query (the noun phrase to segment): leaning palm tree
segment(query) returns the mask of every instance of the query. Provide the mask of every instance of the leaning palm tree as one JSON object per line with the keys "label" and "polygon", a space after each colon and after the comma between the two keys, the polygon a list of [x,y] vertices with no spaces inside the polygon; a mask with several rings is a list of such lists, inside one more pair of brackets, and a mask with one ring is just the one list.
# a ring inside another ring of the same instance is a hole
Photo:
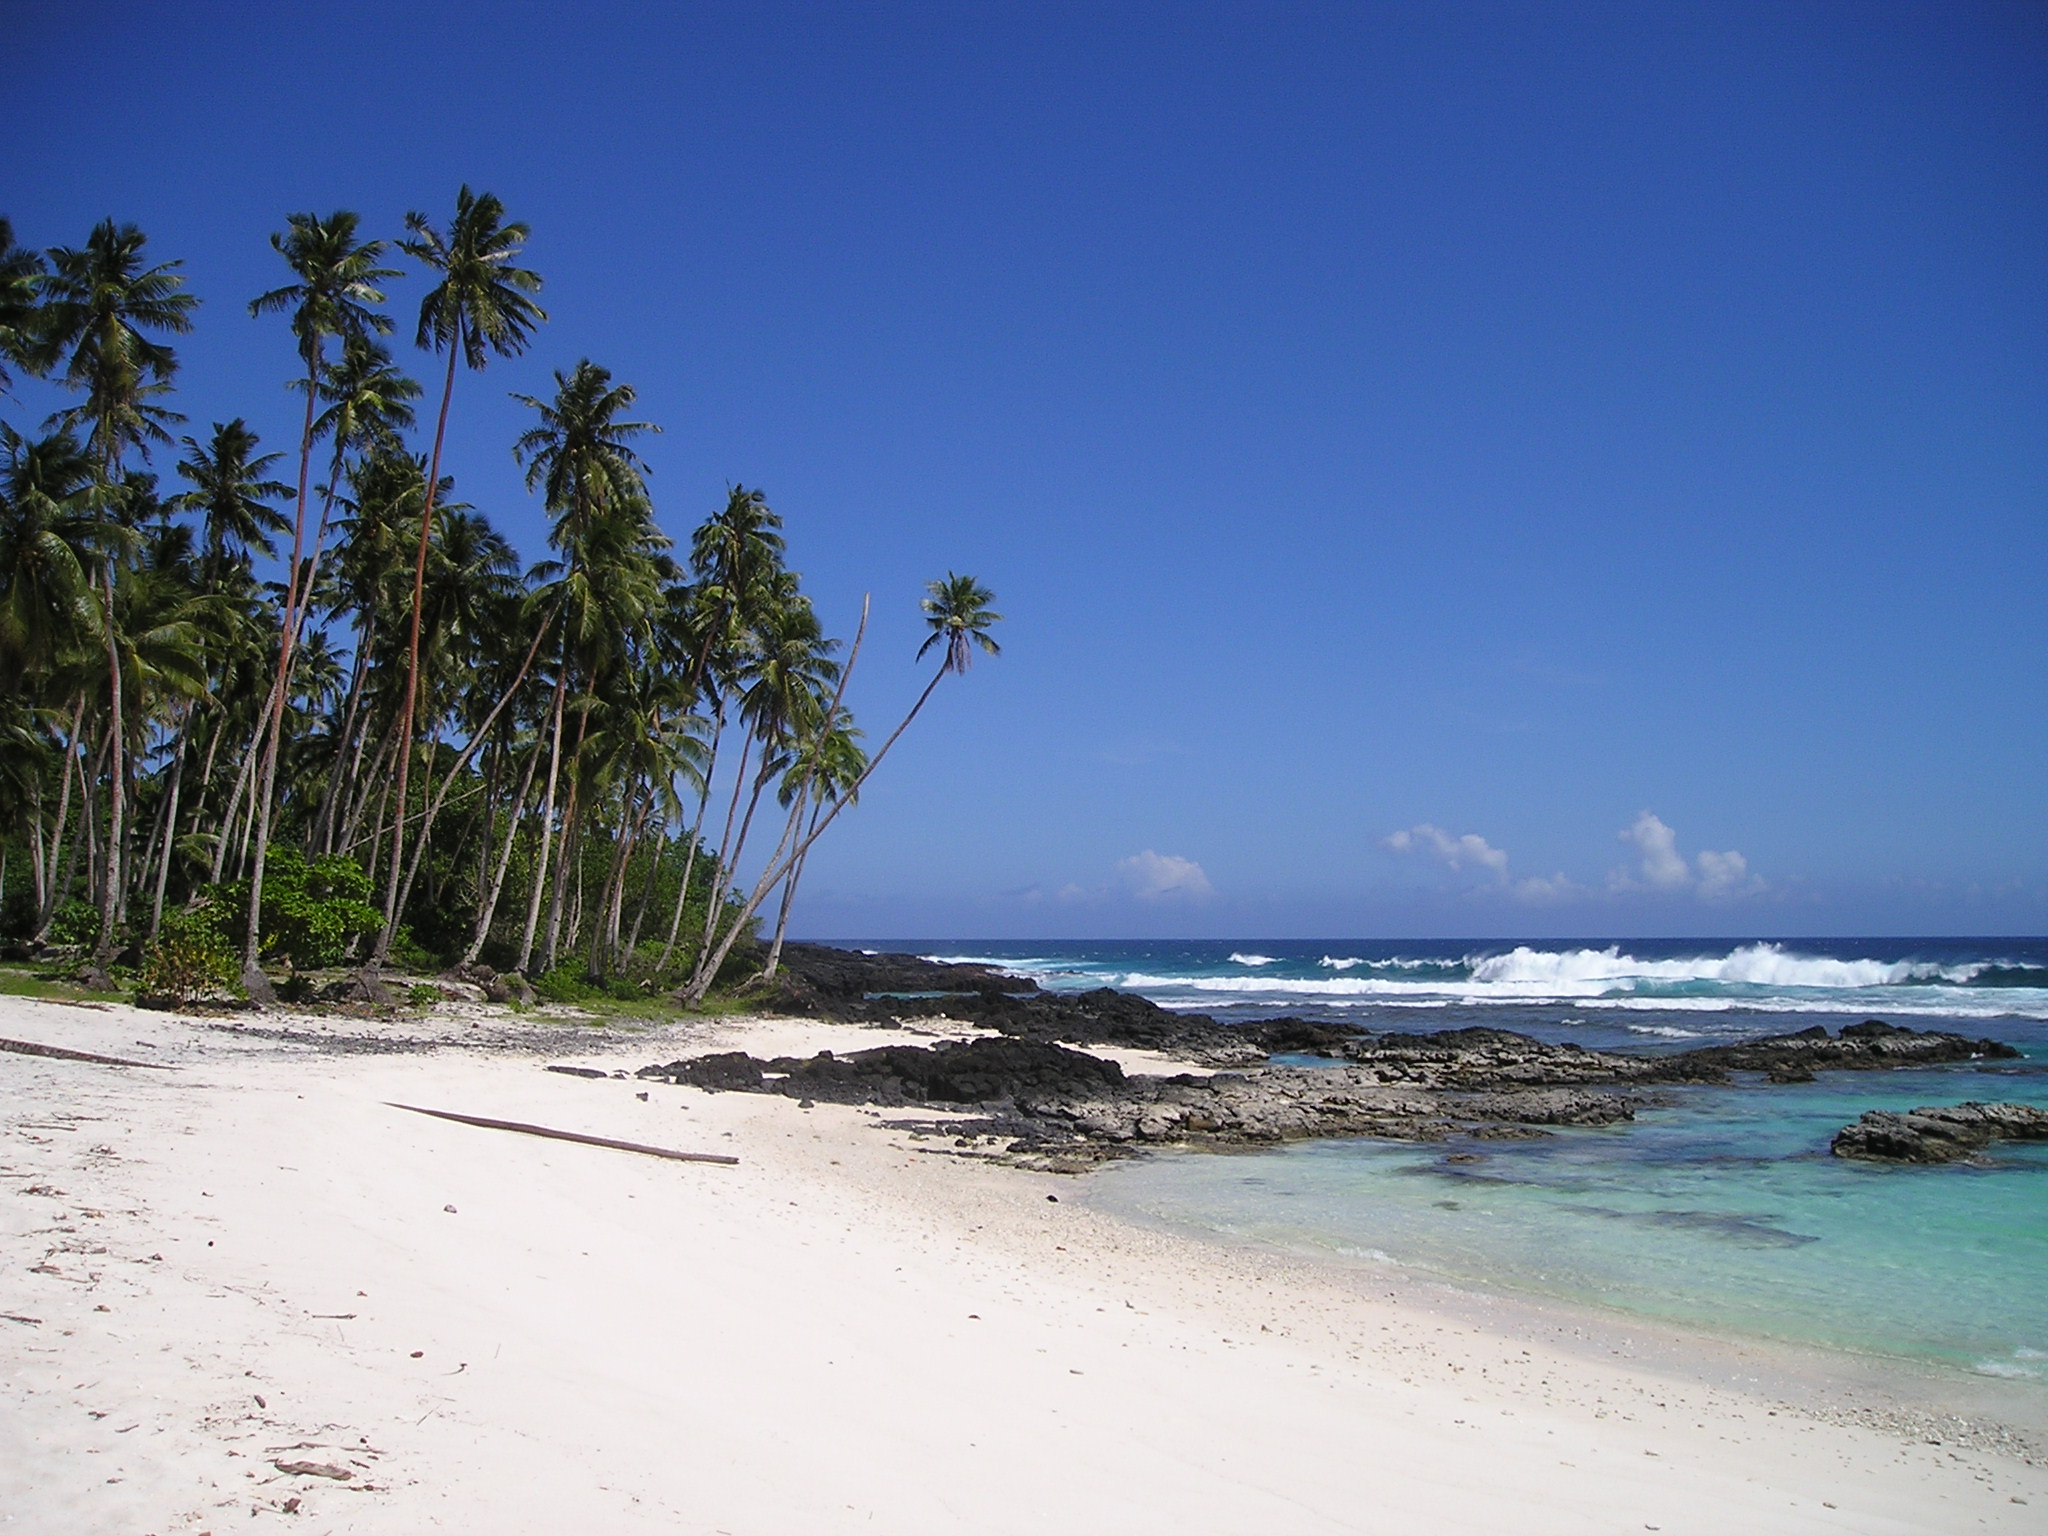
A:
{"label": "leaning palm tree", "polygon": [[400,728],[395,822],[387,881],[385,921],[372,954],[373,967],[387,958],[397,925],[407,784],[419,683],[420,619],[436,490],[458,355],[472,371],[484,368],[491,353],[509,357],[523,351],[534,327],[548,318],[531,297],[543,283],[535,272],[512,265],[530,234],[525,223],[505,223],[503,204],[492,193],[474,194],[466,184],[459,190],[456,214],[444,236],[423,213],[409,211],[405,221],[410,234],[400,247],[442,279],[422,300],[415,342],[424,349],[448,351],[448,363],[428,475],[415,564],[410,640]]}
{"label": "leaning palm tree", "polygon": [[396,269],[377,266],[386,243],[358,240],[359,215],[342,209],[324,220],[310,213],[288,215],[288,230],[271,235],[272,246],[285,260],[298,281],[261,294],[249,304],[250,315],[287,312],[306,374],[302,383],[305,399],[292,547],[281,620],[277,673],[262,748],[262,783],[257,799],[256,847],[245,932],[243,979],[250,996],[260,1003],[270,1001],[270,988],[259,966],[261,902],[287,684],[299,622],[301,559],[304,547],[310,471],[320,385],[329,337],[346,342],[391,330],[391,321],[370,306],[383,302],[378,284],[400,274]]}
{"label": "leaning palm tree", "polygon": [[187,333],[197,298],[185,292],[178,262],[145,265],[146,236],[136,227],[107,219],[95,226],[83,248],[55,248],[50,254],[52,270],[42,281],[36,361],[85,398],[56,418],[64,427],[85,429],[87,448],[96,460],[99,490],[109,527],[101,574],[109,708],[109,843],[100,903],[101,927],[89,974],[101,983],[114,950],[116,914],[120,903],[126,793],[125,726],[115,606],[121,461],[132,448],[146,455],[152,442],[170,442],[169,423],[184,419],[156,403],[168,391],[178,363],[170,346],[144,332]]}
{"label": "leaning palm tree", "polygon": [[[700,1004],[749,921],[778,883],[785,879],[837,817],[850,804],[947,675],[968,671],[976,648],[994,657],[1001,649],[988,631],[1003,617],[990,607],[994,595],[972,576],[951,573],[942,581],[930,582],[920,605],[930,633],[916,654],[921,659],[936,646],[941,650],[941,664],[905,717],[825,815],[799,836],[794,818],[722,941],[704,950],[679,997],[688,1006]],[[839,698],[835,696],[820,722],[819,731],[830,732],[839,723]],[[851,656],[840,680],[841,694],[854,662]],[[800,785],[796,799],[799,810],[804,789]],[[813,772],[825,766],[821,758]]]}

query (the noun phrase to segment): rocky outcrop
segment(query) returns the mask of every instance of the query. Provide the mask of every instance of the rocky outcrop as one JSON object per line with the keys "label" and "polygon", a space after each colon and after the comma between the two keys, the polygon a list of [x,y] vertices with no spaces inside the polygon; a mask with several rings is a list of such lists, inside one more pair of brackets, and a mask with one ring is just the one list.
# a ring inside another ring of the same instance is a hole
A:
{"label": "rocky outcrop", "polygon": [[2048,1141],[2048,1110],[2017,1104],[1968,1102],[1951,1106],[1925,1106],[1904,1112],[1872,1110],[1834,1136],[1830,1149],[1837,1157],[1928,1164],[1955,1162],[1972,1158],[1998,1140]]}
{"label": "rocky outcrop", "polygon": [[[982,1117],[969,1130],[1010,1138],[1013,1151],[1102,1153],[1162,1142],[1231,1145],[1338,1136],[1438,1139],[1453,1134],[1541,1134],[1541,1126],[1610,1124],[1628,1119],[1651,1098],[1605,1085],[1588,1063],[1596,1054],[1512,1036],[1522,1079],[1487,1077],[1465,1050],[1426,1047],[1411,1051],[1398,1075],[1386,1067],[1401,1051],[1389,1046],[1376,1066],[1268,1067],[1210,1075],[1128,1076],[1115,1063],[1055,1044],[998,1038],[763,1061],[735,1052],[642,1068],[641,1076],[719,1090],[769,1092],[812,1101],[975,1110]],[[1546,1052],[1558,1059],[1551,1071],[1537,1064]]]}
{"label": "rocky outcrop", "polygon": [[1797,1033],[1692,1050],[1677,1059],[1703,1067],[1761,1071],[1792,1081],[1804,1080],[1799,1074],[1822,1070],[1887,1070],[1903,1066],[1939,1065],[1982,1060],[2013,1059],[2021,1055],[2015,1048],[1991,1039],[1974,1039],[1943,1031],[1918,1031],[1873,1019],[1844,1027],[1836,1037],[1819,1025]]}
{"label": "rocky outcrop", "polygon": [[1863,1070],[2011,1058],[2019,1053],[2000,1042],[1863,1021],[1831,1035],[1825,1027],[1669,1055],[1632,1057],[1549,1046],[1513,1032],[1479,1027],[1425,1034],[1374,1034],[1360,1027],[1287,1017],[1227,1025],[1198,1013],[1168,1010],[1143,997],[1106,988],[1063,994],[986,965],[937,962],[906,954],[876,954],[796,943],[784,950],[784,969],[758,1006],[853,1022],[883,1024],[940,1018],[968,1022],[1023,1041],[1151,1049],[1208,1067],[1259,1066],[1276,1052],[1352,1061],[1388,1074],[1381,1081],[1409,1081],[1419,1063],[1433,1079],[1440,1070],[1463,1073],[1479,1087],[1498,1082],[1718,1083],[1735,1071],[1757,1071],[1783,1082],[1805,1081],[1814,1070]]}
{"label": "rocky outcrop", "polygon": [[[1626,1122],[1668,1086],[1728,1082],[1735,1073],[1756,1073],[1773,1083],[1811,1081],[1815,1070],[1866,1070],[2007,1058],[2018,1053],[1998,1042],[1865,1021],[1831,1035],[1826,1028],[1667,1055],[1624,1055],[1547,1042],[1510,1031],[1475,1026],[1428,1034],[1384,1033],[1292,1017],[1230,1025],[1107,988],[1059,994],[992,967],[791,944],[767,1005],[852,1022],[891,1025],[916,1020],[957,1020],[998,1032],[969,1041],[770,1061],[731,1052],[644,1068],[642,1075],[718,1090],[779,1093],[803,1100],[972,1111],[978,1119],[948,1128],[1008,1138],[1013,1150],[1097,1156],[1154,1143],[1253,1144],[1329,1136],[1406,1138],[1541,1136],[1551,1127]],[[1221,1069],[1211,1076],[1132,1075],[1076,1046],[1138,1047]],[[1280,1053],[1321,1056],[1326,1068],[1273,1065]]]}

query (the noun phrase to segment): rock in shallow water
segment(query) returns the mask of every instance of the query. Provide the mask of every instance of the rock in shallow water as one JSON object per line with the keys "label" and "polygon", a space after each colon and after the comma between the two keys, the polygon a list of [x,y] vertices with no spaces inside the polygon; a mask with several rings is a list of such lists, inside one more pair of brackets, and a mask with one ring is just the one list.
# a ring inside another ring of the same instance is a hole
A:
{"label": "rock in shallow water", "polygon": [[1859,1121],[1836,1134],[1830,1149],[1837,1157],[1930,1164],[1967,1160],[1996,1140],[2048,1140],[2048,1110],[2017,1104],[1968,1102],[1952,1106],[1924,1106],[1905,1112],[1877,1110],[1866,1112]]}

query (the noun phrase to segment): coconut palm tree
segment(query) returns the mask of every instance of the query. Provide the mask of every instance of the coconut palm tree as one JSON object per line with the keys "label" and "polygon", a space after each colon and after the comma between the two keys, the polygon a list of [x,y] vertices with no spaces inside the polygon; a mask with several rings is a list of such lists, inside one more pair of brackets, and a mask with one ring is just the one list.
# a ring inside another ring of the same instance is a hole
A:
{"label": "coconut palm tree", "polygon": [[262,754],[261,786],[257,801],[256,847],[245,930],[243,981],[251,997],[259,1003],[270,1001],[270,988],[260,968],[261,905],[285,698],[299,624],[300,591],[311,463],[320,385],[329,338],[343,342],[391,330],[390,319],[371,307],[384,300],[378,284],[398,275],[397,269],[377,266],[386,242],[358,240],[359,214],[341,209],[324,220],[311,213],[289,214],[287,231],[272,234],[271,243],[299,280],[257,296],[249,305],[249,314],[287,313],[306,373],[302,383],[305,400],[291,557],[281,616],[277,669]]}
{"label": "coconut palm tree", "polygon": [[[842,709],[833,728],[808,740],[786,774],[778,798],[792,810],[794,820],[801,820],[807,798],[811,805],[810,828],[814,830],[828,808],[855,794],[868,760],[859,743],[860,732]],[[797,888],[805,866],[806,855],[801,853],[789,862],[774,937],[761,973],[762,980],[772,980],[777,973]]]}
{"label": "coconut palm tree", "polygon": [[175,465],[177,473],[194,487],[170,499],[168,507],[198,515],[203,531],[199,560],[201,584],[213,588],[225,580],[231,567],[246,567],[250,550],[274,557],[272,538],[292,525],[272,503],[292,493],[290,487],[265,475],[281,454],[256,454],[260,440],[240,417],[226,423],[216,423],[210,441],[203,445],[190,435],[183,439],[189,455]]}
{"label": "coconut palm tree", "polygon": [[[144,332],[187,333],[198,299],[185,291],[179,262],[145,265],[146,237],[137,227],[108,219],[95,226],[83,247],[52,249],[50,273],[39,281],[43,302],[36,360],[84,398],[56,418],[65,428],[82,428],[98,471],[98,486],[110,526],[120,517],[120,463],[132,448],[146,455],[152,442],[170,442],[169,423],[184,419],[155,402],[168,393],[177,365],[172,347]],[[101,892],[101,930],[89,971],[102,984],[115,943],[115,917],[120,901],[126,801],[125,723],[115,608],[118,535],[105,540],[101,577],[109,704],[109,837],[107,866]]]}
{"label": "coconut palm tree", "polygon": [[36,325],[39,316],[38,285],[46,267],[41,252],[16,245],[11,222],[0,215],[0,390],[12,385],[11,367],[38,372]]}
{"label": "coconut palm tree", "polygon": [[466,184],[459,190],[455,217],[444,234],[421,212],[408,212],[405,222],[410,234],[399,246],[441,279],[422,301],[416,336],[420,348],[448,352],[448,364],[428,474],[415,563],[411,628],[399,741],[396,820],[387,883],[385,922],[372,955],[373,966],[386,959],[397,927],[404,816],[419,679],[420,618],[434,503],[458,356],[473,370],[482,370],[492,353],[510,357],[523,351],[534,328],[548,318],[532,298],[543,282],[535,272],[513,265],[530,233],[525,223],[505,223],[503,205],[492,193],[474,194]]}
{"label": "coconut palm tree", "polygon": [[0,670],[19,685],[48,673],[62,653],[98,639],[103,617],[93,594],[90,577],[98,520],[88,503],[93,477],[92,461],[75,438],[61,433],[32,441],[0,423],[0,450],[6,457],[0,472]]}
{"label": "coconut palm tree", "polygon": [[[994,595],[973,577],[949,572],[944,580],[930,582],[920,606],[930,633],[917,652],[919,660],[936,646],[941,650],[941,664],[905,717],[829,811],[799,838],[788,832],[722,941],[705,949],[680,996],[690,1007],[700,1003],[754,913],[862,788],[947,675],[968,671],[976,649],[994,657],[1001,648],[988,631],[1003,617],[990,607]],[[837,697],[825,713],[820,729],[828,731],[838,724]]]}

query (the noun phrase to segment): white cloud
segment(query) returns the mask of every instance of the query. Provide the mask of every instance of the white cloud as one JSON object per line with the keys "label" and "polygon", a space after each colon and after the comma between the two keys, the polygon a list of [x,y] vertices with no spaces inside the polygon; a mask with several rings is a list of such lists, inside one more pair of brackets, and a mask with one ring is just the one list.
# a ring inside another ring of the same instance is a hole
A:
{"label": "white cloud", "polygon": [[1683,888],[1692,884],[1692,873],[1685,859],[1675,851],[1675,831],[1647,810],[1640,814],[1634,823],[1619,834],[1620,840],[1634,844],[1640,855],[1640,871],[1643,882],[1656,889],[1670,890]]}
{"label": "white cloud", "polygon": [[1431,824],[1424,823],[1408,829],[1395,832],[1385,840],[1388,847],[1403,852],[1413,849],[1431,850],[1453,870],[1469,865],[1490,871],[1500,881],[1506,882],[1508,857],[1506,852],[1489,844],[1485,838],[1472,833],[1455,836]]}
{"label": "white cloud", "polygon": [[1551,877],[1528,877],[1514,882],[1513,893],[1518,900],[1533,905],[1550,905],[1570,901],[1584,894],[1584,888],[1560,872]]}
{"label": "white cloud", "polygon": [[1703,850],[1697,857],[1699,872],[1698,892],[1702,898],[1710,899],[1755,893],[1765,888],[1761,878],[1749,874],[1745,858],[1738,852],[1717,853]]}
{"label": "white cloud", "polygon": [[1758,893],[1767,888],[1763,879],[1750,873],[1745,856],[1733,850],[1718,852],[1702,850],[1692,864],[1676,849],[1676,831],[1646,809],[1618,836],[1621,841],[1632,844],[1638,852],[1638,872],[1616,871],[1610,878],[1609,887],[1617,892],[1646,888],[1668,892],[1691,891],[1703,899],[1721,899]]}
{"label": "white cloud", "polygon": [[1148,849],[1118,862],[1117,869],[1134,895],[1145,900],[1168,898],[1203,899],[1214,895],[1213,886],[1198,862],[1179,856],[1163,855]]}

